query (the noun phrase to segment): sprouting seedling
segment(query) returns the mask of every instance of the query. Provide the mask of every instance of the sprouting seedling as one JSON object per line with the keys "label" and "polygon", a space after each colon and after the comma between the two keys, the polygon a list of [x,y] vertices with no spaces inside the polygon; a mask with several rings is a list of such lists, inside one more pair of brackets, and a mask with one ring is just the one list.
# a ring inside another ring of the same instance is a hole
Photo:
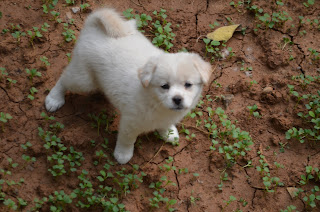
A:
{"label": "sprouting seedling", "polygon": [[152,20],[151,16],[147,15],[143,13],[143,14],[140,15],[136,14],[135,17],[137,24],[138,29],[142,32],[144,32],[144,30],[142,30],[142,28],[148,25],[148,21],[152,21]]}
{"label": "sprouting seedling", "polygon": [[295,59],[293,55],[290,55],[289,60],[289,61],[293,61]]}
{"label": "sprouting seedling", "polygon": [[124,11],[123,12],[124,17],[125,17],[130,20],[131,19],[133,19],[135,17],[134,14],[132,14],[133,9],[131,8],[128,9]]}
{"label": "sprouting seedling", "polygon": [[223,212],[227,206],[231,204],[232,202],[237,200],[237,198],[231,195],[230,197],[229,195],[229,200],[223,202],[227,203],[226,204],[222,209],[221,211]]}
{"label": "sprouting seedling", "polygon": [[24,143],[26,144],[21,144],[21,148],[24,150],[26,150],[33,145],[28,141],[29,142]]}
{"label": "sprouting seedling", "polygon": [[310,48],[308,48],[308,51],[312,54],[310,56],[312,61],[317,62],[319,62],[320,60],[320,54],[317,50]]}
{"label": "sprouting seedling", "polygon": [[303,30],[298,33],[302,36],[303,36],[307,34],[306,30]]}
{"label": "sprouting seedling", "polygon": [[40,38],[43,37],[43,36],[39,30],[39,28],[37,27],[33,27],[33,32],[32,30],[28,30],[27,32],[30,38],[29,37],[29,41],[32,46],[33,48],[34,46],[34,41],[36,38]]}
{"label": "sprouting seedling", "polygon": [[206,45],[206,50],[205,57],[207,57],[210,53],[211,58],[211,62],[215,61],[216,59],[217,57],[218,59],[222,57],[220,50],[218,47],[219,46],[222,44],[218,41],[213,40],[206,38],[203,39],[203,40]]}
{"label": "sprouting seedling", "polygon": [[235,2],[236,1],[231,1],[229,4],[229,5],[235,7],[233,8],[237,9],[238,12],[240,12],[242,11],[238,8],[240,7],[245,3],[241,1]]}
{"label": "sprouting seedling", "polygon": [[294,90],[294,85],[291,85],[289,84],[287,85],[289,89],[289,93],[297,98],[297,102],[294,108],[295,109],[300,101],[303,99],[307,99],[308,97],[308,95],[303,95],[301,96],[298,92]]}
{"label": "sprouting seedling", "polygon": [[14,210],[15,212],[18,208],[15,202],[9,198],[7,199],[5,199],[3,203],[4,205],[8,207],[8,208]]}
{"label": "sprouting seedling", "polygon": [[220,175],[220,184],[216,187],[218,187],[218,189],[222,191],[223,189],[223,184],[224,186],[223,181],[228,181],[229,180],[228,176],[228,172],[227,174],[226,169],[224,169]]}
{"label": "sprouting seedling", "polygon": [[23,199],[18,197],[17,200],[18,198],[18,206],[20,209],[27,206],[28,204],[28,202],[24,200]]}
{"label": "sprouting seedling", "polygon": [[17,82],[17,81],[10,78],[7,78],[8,83],[9,82],[8,86],[10,89],[11,85],[12,84],[16,84]]}
{"label": "sprouting seedling", "polygon": [[0,112],[0,122],[2,122],[2,132],[4,132],[4,124],[8,122],[8,120],[12,119],[12,116],[8,113]]}
{"label": "sprouting seedling", "polygon": [[287,44],[292,45],[293,43],[289,38],[285,37],[283,39],[283,43],[284,43],[282,47],[282,50],[284,50],[284,48],[285,48]]}
{"label": "sprouting seedling", "polygon": [[278,1],[276,1],[276,4],[280,6],[283,6],[284,4],[282,1],[282,0]]}
{"label": "sprouting seedling", "polygon": [[258,110],[258,106],[255,104],[252,106],[247,106],[247,107],[249,110],[250,115],[252,115],[257,118],[261,118],[261,116],[257,110]]}
{"label": "sprouting seedling", "polygon": [[14,163],[12,158],[7,158],[7,160],[9,164],[10,168],[16,168],[19,164],[18,163]]}
{"label": "sprouting seedling", "polygon": [[22,157],[23,160],[27,162],[26,163],[23,167],[24,168],[27,163],[31,163],[36,162],[36,158],[35,157],[31,157],[27,155],[23,154]]}
{"label": "sprouting seedling", "polygon": [[17,40],[17,43],[20,43],[21,39],[22,36],[26,36],[26,33],[24,32],[18,31],[16,31],[10,34]]}
{"label": "sprouting seedling", "polygon": [[308,8],[309,6],[314,5],[315,1],[316,0],[307,0],[307,2],[304,2],[303,5]]}
{"label": "sprouting seedling", "polygon": [[4,76],[8,76],[8,73],[7,73],[5,68],[4,67],[0,67],[0,79],[1,81]]}
{"label": "sprouting seedling", "polygon": [[171,23],[167,22],[166,17],[167,19],[166,10],[162,9],[158,12],[159,11],[154,11],[153,14],[159,19],[152,23],[152,24],[154,28],[154,32],[155,36],[152,41],[153,44],[161,48],[162,46],[166,52],[167,51],[174,46],[173,45],[172,43],[171,43],[176,35],[172,32]]}
{"label": "sprouting seedling", "polygon": [[263,14],[265,15],[259,17],[259,20],[265,25],[266,29],[273,28],[275,24],[272,20],[269,14],[267,13]]}
{"label": "sprouting seedling", "polygon": [[303,90],[305,90],[309,84],[310,85],[313,82],[317,80],[317,77],[313,77],[309,75],[301,74],[297,76],[292,76],[292,79],[298,81]]}
{"label": "sprouting seedling", "polygon": [[302,16],[298,16],[299,20],[299,26],[303,26],[301,25],[305,24],[304,17]]}
{"label": "sprouting seedling", "polygon": [[276,167],[277,168],[284,168],[284,165],[281,164],[275,161],[274,164]]}
{"label": "sprouting seedling", "polygon": [[51,65],[50,62],[49,62],[47,57],[46,56],[42,56],[41,58],[40,56],[40,62],[41,60],[46,67],[47,67]]}
{"label": "sprouting seedling", "polygon": [[221,25],[219,23],[215,21],[213,24],[209,24],[209,26],[211,29],[215,29],[213,28],[217,27]]}
{"label": "sprouting seedling", "polygon": [[69,24],[68,23],[64,23],[64,30],[66,31],[62,32],[62,34],[64,37],[66,42],[71,42],[73,40],[75,43],[76,39],[75,33],[72,29],[68,28]]}
{"label": "sprouting seedling", "polygon": [[30,95],[29,93],[28,97],[30,100],[34,100],[34,96],[36,92],[37,94],[38,90],[34,87],[31,87],[30,90]]}
{"label": "sprouting seedling", "polygon": [[115,114],[110,118],[109,119],[106,113],[106,110],[102,110],[97,116],[94,114],[88,114],[88,115],[94,122],[93,124],[92,122],[92,127],[97,128],[98,131],[98,135],[100,135],[100,129],[102,125],[106,126],[105,128],[108,133],[109,131],[109,127],[110,125],[113,121],[115,117]]}
{"label": "sprouting seedling", "polygon": [[251,87],[255,84],[256,84],[258,83],[254,80],[253,80],[249,82],[250,84],[248,88],[251,89]]}
{"label": "sprouting seedling", "polygon": [[72,61],[71,60],[71,53],[66,53],[67,59],[68,57],[68,62]]}
{"label": "sprouting seedling", "polygon": [[53,20],[57,22],[57,23],[61,23],[63,21],[59,18],[60,14],[60,13],[56,11],[52,11],[50,12],[53,17]]}
{"label": "sprouting seedling", "polygon": [[27,74],[29,75],[28,77],[31,83],[32,85],[33,83],[34,76],[35,77],[38,76],[36,77],[41,77],[42,75],[41,73],[36,70],[38,69],[30,69],[32,70],[28,69],[25,69]]}
{"label": "sprouting seedling", "polygon": [[90,4],[86,3],[82,4],[80,4],[81,11],[86,11],[90,6]]}
{"label": "sprouting seedling", "polygon": [[12,23],[10,23],[10,28],[11,26],[10,30],[9,28],[10,32],[14,32],[20,30],[21,28],[19,24],[15,25]]}
{"label": "sprouting seedling", "polygon": [[52,120],[53,120],[56,118],[52,116],[49,117],[45,112],[43,112],[39,115],[47,121]]}
{"label": "sprouting seedling", "polygon": [[65,2],[69,5],[74,5],[75,4],[75,0],[65,0]]}
{"label": "sprouting seedling", "polygon": [[47,32],[49,27],[51,26],[49,24],[45,22],[41,27],[41,29],[43,32]]}

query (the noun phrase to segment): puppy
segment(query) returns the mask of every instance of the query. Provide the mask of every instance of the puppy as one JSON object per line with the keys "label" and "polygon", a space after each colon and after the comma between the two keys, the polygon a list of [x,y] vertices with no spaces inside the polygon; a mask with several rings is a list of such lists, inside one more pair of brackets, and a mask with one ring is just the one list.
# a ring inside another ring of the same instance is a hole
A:
{"label": "puppy", "polygon": [[198,55],[193,53],[167,53],[156,47],[138,31],[134,20],[126,21],[112,9],[106,8],[95,12],[88,17],[74,49],[72,60],[46,98],[45,103],[46,108],[49,112],[53,112],[62,107],[65,102],[64,96],[67,91],[84,93],[99,90],[103,92],[115,107],[120,110],[121,116],[118,136],[114,156],[120,164],[125,164],[132,158],[136,139],[139,134],[157,130],[162,138],[170,142],[178,141],[179,135],[175,126],[197,103],[204,84],[208,82],[211,72],[211,66]]}

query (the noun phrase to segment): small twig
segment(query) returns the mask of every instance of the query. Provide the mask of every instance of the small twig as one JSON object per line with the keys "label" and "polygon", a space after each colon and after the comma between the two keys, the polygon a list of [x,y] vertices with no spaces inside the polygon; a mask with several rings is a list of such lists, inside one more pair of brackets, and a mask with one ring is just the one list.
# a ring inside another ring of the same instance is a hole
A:
{"label": "small twig", "polygon": [[153,157],[145,164],[140,168],[142,169],[143,168],[151,162],[159,153],[164,145],[165,142],[163,142],[161,146]]}
{"label": "small twig", "polygon": [[188,128],[192,128],[198,130],[200,132],[201,132],[206,135],[210,135],[210,133],[200,129],[197,127],[189,125],[179,123],[179,125],[183,125]]}
{"label": "small twig", "polygon": [[205,36],[207,35],[201,35],[197,38],[196,43],[197,43],[200,38]]}
{"label": "small twig", "polygon": [[132,0],[130,0],[131,2],[140,7],[144,7],[142,5],[137,3]]}

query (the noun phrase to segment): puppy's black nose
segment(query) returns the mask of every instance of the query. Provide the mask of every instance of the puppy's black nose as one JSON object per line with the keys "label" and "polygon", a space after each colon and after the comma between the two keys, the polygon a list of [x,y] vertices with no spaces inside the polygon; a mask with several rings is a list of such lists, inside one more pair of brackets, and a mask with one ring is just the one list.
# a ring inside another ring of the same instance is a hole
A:
{"label": "puppy's black nose", "polygon": [[180,105],[182,101],[182,97],[180,96],[174,96],[172,100],[173,100],[173,101],[176,105]]}

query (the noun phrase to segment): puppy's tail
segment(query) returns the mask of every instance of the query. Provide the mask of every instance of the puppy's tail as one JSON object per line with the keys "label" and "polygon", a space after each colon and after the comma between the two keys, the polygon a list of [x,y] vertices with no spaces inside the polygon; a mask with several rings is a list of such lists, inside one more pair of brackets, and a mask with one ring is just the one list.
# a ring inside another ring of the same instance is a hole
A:
{"label": "puppy's tail", "polygon": [[126,21],[113,9],[109,8],[105,8],[98,10],[91,14],[87,19],[85,25],[88,27],[92,27],[100,29],[100,30],[108,36],[113,38],[124,37],[126,36],[134,33],[136,29],[136,23],[134,20]]}

